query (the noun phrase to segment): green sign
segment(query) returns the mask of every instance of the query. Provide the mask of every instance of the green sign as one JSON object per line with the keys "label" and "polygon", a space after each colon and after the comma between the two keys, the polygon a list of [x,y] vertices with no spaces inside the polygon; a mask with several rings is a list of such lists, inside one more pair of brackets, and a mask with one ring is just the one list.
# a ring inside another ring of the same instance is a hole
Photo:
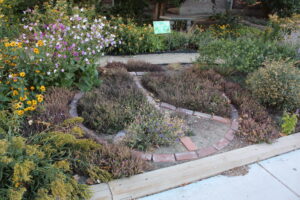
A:
{"label": "green sign", "polygon": [[155,21],[153,22],[154,28],[154,33],[157,34],[164,34],[171,33],[171,30],[170,21]]}

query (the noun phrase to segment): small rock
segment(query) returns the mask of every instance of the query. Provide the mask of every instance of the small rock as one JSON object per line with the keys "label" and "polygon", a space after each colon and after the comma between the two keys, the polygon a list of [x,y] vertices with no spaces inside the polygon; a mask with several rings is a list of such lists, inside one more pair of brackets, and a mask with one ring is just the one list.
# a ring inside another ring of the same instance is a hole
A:
{"label": "small rock", "polygon": [[126,131],[122,130],[121,132],[120,130],[114,138],[113,141],[114,144],[118,144],[119,143],[124,139],[126,135]]}

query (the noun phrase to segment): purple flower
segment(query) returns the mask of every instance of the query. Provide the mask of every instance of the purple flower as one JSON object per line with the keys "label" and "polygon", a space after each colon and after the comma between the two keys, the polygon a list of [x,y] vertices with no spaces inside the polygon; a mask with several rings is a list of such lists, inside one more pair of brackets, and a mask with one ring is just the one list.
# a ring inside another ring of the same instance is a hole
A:
{"label": "purple flower", "polygon": [[55,48],[58,50],[62,48],[63,47],[59,44],[58,46],[57,44]]}
{"label": "purple flower", "polygon": [[78,57],[79,55],[79,53],[77,52],[73,52],[73,56]]}
{"label": "purple flower", "polygon": [[59,26],[59,27],[61,30],[65,30],[65,26],[64,25],[60,23]]}

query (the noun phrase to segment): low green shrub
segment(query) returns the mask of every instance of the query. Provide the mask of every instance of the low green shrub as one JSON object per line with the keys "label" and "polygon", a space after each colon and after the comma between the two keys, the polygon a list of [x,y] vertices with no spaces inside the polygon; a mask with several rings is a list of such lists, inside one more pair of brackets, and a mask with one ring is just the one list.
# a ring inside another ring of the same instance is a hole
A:
{"label": "low green shrub", "polygon": [[226,100],[222,95],[222,92],[220,92],[221,86],[216,85],[211,81],[205,77],[205,72],[195,69],[191,69],[178,74],[162,73],[152,73],[142,77],[142,81],[143,85],[150,91],[154,93],[161,101],[166,102],[178,107],[181,107],[202,112],[214,114],[228,117],[230,113],[230,109],[229,105]]}
{"label": "low green shrub", "polygon": [[296,53],[295,49],[270,41],[263,41],[258,39],[244,38],[239,38],[235,40],[231,39],[217,39],[211,42],[204,46],[199,46],[200,50],[199,51],[201,56],[199,57],[198,62],[202,64],[208,64],[209,68],[213,68],[218,72],[224,75],[229,75],[233,74],[237,72],[246,73],[252,72],[261,67],[263,62],[267,59],[274,59],[278,60],[286,58],[296,58]]}
{"label": "low green shrub", "polygon": [[264,104],[270,107],[282,110],[287,110],[292,111],[300,107],[300,70],[294,66],[294,62],[280,61],[268,61],[264,63],[265,67],[260,69],[254,73],[250,74],[246,82],[254,95]]}
{"label": "low green shrub", "polygon": [[127,133],[125,141],[124,141],[129,147],[144,151],[149,150],[150,148],[162,146],[167,146],[173,143],[180,137],[185,135],[186,130],[183,124],[183,121],[177,118],[164,117],[164,115],[158,111],[157,111],[150,107],[145,106],[141,111],[135,118],[133,122],[127,127],[126,131]]}
{"label": "low green shrub", "polygon": [[98,133],[113,134],[125,128],[125,126],[133,121],[135,116],[139,111],[141,106],[147,101],[141,91],[137,88],[131,76],[127,73],[125,69],[107,69],[107,74],[102,74],[103,81],[100,87],[93,90],[93,91],[86,93],[84,97],[79,101],[78,108],[80,115],[86,120],[85,125],[98,132]]}
{"label": "low green shrub", "polygon": [[281,129],[283,133],[288,135],[295,132],[298,121],[298,118],[296,114],[293,114],[291,115],[287,113],[284,113],[283,118],[282,116],[282,120]]}

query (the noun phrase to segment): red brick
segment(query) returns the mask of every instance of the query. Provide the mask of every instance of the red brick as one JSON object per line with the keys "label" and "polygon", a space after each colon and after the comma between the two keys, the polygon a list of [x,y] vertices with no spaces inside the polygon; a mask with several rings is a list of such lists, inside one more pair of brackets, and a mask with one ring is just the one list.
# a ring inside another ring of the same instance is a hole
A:
{"label": "red brick", "polygon": [[213,147],[205,147],[207,148],[203,148],[197,151],[198,156],[200,157],[198,158],[207,157],[205,156],[211,155],[217,152],[217,150]]}
{"label": "red brick", "polygon": [[213,117],[211,115],[199,112],[194,112],[194,114],[195,116],[207,119],[211,119]]}
{"label": "red brick", "polygon": [[172,105],[165,103],[161,103],[160,107],[165,108],[171,110],[176,110],[176,107]]}
{"label": "red brick", "polygon": [[175,162],[175,158],[174,154],[153,154],[153,161],[156,162]]}
{"label": "red brick", "polygon": [[179,112],[189,115],[193,115],[193,113],[194,111],[182,108],[177,108],[176,111]]}
{"label": "red brick", "polygon": [[213,116],[212,119],[219,122],[224,123],[230,123],[230,119],[221,117],[219,116]]}
{"label": "red brick", "polygon": [[183,152],[181,153],[176,153],[175,156],[177,161],[190,160],[197,159],[198,157],[196,153],[197,152]]}
{"label": "red brick", "polygon": [[239,127],[239,123],[238,120],[233,120],[231,124],[231,129],[232,129],[236,131],[237,131]]}
{"label": "red brick", "polygon": [[234,138],[234,132],[231,128],[230,130],[228,130],[225,136],[225,138],[229,140],[230,141],[232,141]]}
{"label": "red brick", "polygon": [[222,139],[215,144],[214,143],[214,147],[218,150],[221,150],[222,149],[228,145],[230,142],[226,139],[224,138]]}
{"label": "red brick", "polygon": [[193,142],[190,137],[184,137],[180,138],[180,139],[182,143],[186,148],[186,149],[190,151],[194,151],[198,149],[197,147]]}

